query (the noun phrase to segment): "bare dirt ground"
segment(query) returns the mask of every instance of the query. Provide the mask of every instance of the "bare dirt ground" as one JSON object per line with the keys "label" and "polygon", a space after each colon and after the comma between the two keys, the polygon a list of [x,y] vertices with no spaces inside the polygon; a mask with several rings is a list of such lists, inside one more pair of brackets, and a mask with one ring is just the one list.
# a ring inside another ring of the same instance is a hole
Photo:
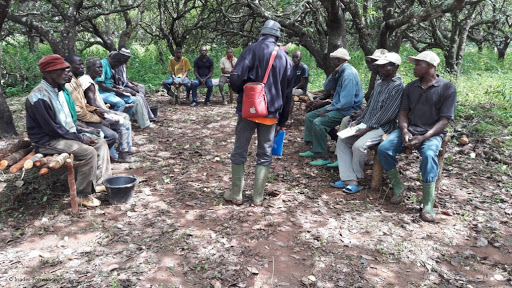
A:
{"label": "bare dirt ground", "polygon": [[[252,207],[250,198],[255,161],[255,143],[251,146],[246,171],[246,186],[243,206],[234,206],[224,202],[222,195],[230,186],[230,153],[233,143],[236,118],[233,105],[221,106],[217,95],[211,107],[172,106],[165,95],[158,94],[148,98],[159,106],[159,116],[162,120],[155,129],[135,132],[135,145],[141,152],[135,155],[142,161],[134,164],[114,164],[114,174],[136,175],[140,182],[130,203],[110,206],[105,194],[97,195],[104,203],[96,209],[80,208],[79,218],[71,215],[66,180],[58,175],[41,178],[33,171],[28,171],[20,183],[21,174],[0,174],[0,267],[0,287],[417,287],[506,287],[512,285],[512,184],[510,167],[484,158],[483,149],[500,150],[501,141],[470,138],[470,145],[458,146],[453,140],[448,146],[441,192],[437,195],[436,223],[431,224],[420,221],[421,186],[416,154],[402,156],[399,166],[409,192],[403,205],[391,206],[386,189],[376,192],[366,190],[354,195],[348,195],[327,185],[337,179],[337,171],[308,165],[308,159],[299,158],[297,154],[307,149],[302,142],[304,110],[296,110],[293,123],[288,126],[283,157],[275,157],[266,189],[267,193],[280,194],[276,197],[266,196],[263,207]],[[24,131],[23,99],[9,99],[19,126],[17,131]],[[371,171],[362,184],[368,187]],[[332,152],[336,143],[330,142]]]}

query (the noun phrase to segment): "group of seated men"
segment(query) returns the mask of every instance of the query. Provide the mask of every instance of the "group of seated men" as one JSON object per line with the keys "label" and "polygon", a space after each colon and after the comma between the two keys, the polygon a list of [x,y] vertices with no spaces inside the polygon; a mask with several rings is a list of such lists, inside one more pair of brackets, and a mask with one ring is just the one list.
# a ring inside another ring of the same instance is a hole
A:
{"label": "group of seated men", "polygon": [[[210,101],[213,90],[213,86],[212,77],[214,69],[214,62],[207,54],[207,47],[201,47],[200,52],[200,56],[195,59],[193,64],[195,80],[191,82],[188,77],[191,66],[189,60],[182,55],[182,49],[178,47],[175,51],[175,56],[171,58],[168,68],[170,73],[170,77],[163,81],[162,85],[171,97],[175,97],[175,93],[171,88],[177,89],[184,85],[186,89],[187,100],[190,96],[190,91],[192,91],[192,100],[189,106],[194,107],[198,105],[197,100],[197,90],[199,86],[203,85],[207,88],[207,92],[204,103],[206,106],[210,106]],[[301,62],[302,56],[300,51],[296,51],[292,53],[293,71],[293,96],[307,95],[307,88],[309,77],[309,71],[307,65]],[[224,92],[224,85],[229,83],[229,77],[238,59],[234,56],[232,48],[226,49],[226,56],[220,60],[221,75],[219,79],[219,89],[223,102],[225,106],[227,102]],[[231,92],[229,103],[233,103],[233,95]]]}
{"label": "group of seated men", "polygon": [[86,206],[98,206],[101,202],[92,196],[93,193],[106,190],[101,181],[111,175],[111,161],[129,163],[138,161],[130,155],[136,152],[131,143],[133,136],[131,118],[137,122],[141,129],[155,127],[150,121],[157,120],[151,112],[145,98],[145,89],[143,85],[130,81],[126,75],[126,64],[131,56],[130,50],[124,49],[114,52],[102,60],[96,57],[88,58],[86,62],[86,74],[84,74],[83,60],[79,55],[71,54],[63,58],[56,54],[43,57],[39,62],[39,69],[43,76],[41,83],[32,90],[26,101],[26,112],[27,133],[37,152],[44,154],[70,153],[81,163],[76,169],[77,177],[76,183],[78,202]]}
{"label": "group of seated men", "polygon": [[[420,167],[423,184],[422,211],[420,215],[422,220],[429,222],[436,221],[433,208],[434,200],[435,184],[439,171],[439,165],[437,158],[449,121],[454,118],[456,99],[456,90],[454,85],[436,74],[436,68],[440,61],[439,57],[433,52],[425,51],[414,57],[408,57],[409,61],[414,63],[414,76],[418,78],[405,86],[397,71],[401,63],[401,57],[396,53],[380,49],[367,58],[372,64],[373,73],[377,73],[380,79],[375,85],[365,109],[362,110],[363,93],[360,79],[355,68],[349,64],[351,58],[347,50],[341,48],[330,54],[335,69],[324,82],[325,91],[334,91],[333,100],[316,100],[309,105],[314,110],[306,114],[305,121],[304,142],[312,146],[312,150],[298,154],[303,157],[312,157],[316,159],[309,164],[317,166],[325,165],[338,168],[340,180],[329,184],[348,193],[356,193],[364,188],[358,185],[358,179],[364,178],[363,167],[368,147],[379,144],[377,151],[379,160],[388,176],[392,187],[393,195],[390,201],[394,204],[401,203],[404,197],[405,189],[396,166],[397,162],[396,156],[406,149],[417,149],[421,157]],[[327,142],[327,133],[339,124],[341,132],[336,145],[337,162],[331,163],[329,158]],[[382,142],[383,134],[387,134],[387,138]]]}

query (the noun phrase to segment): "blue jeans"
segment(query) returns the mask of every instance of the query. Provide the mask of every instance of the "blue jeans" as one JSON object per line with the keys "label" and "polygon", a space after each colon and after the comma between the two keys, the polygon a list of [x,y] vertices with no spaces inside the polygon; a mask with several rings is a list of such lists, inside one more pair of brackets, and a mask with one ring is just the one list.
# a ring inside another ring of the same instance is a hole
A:
{"label": "blue jeans", "polygon": [[[212,80],[213,79],[209,78],[205,81],[205,84],[207,88],[207,92],[205,100],[205,104],[206,103],[210,102],[210,98],[213,90],[213,85]],[[193,80],[191,86],[192,92],[193,102],[197,102],[197,90],[201,83],[198,79]]]}
{"label": "blue jeans", "polygon": [[[137,102],[135,98],[130,96],[117,96],[125,102],[125,104],[136,104],[136,102]],[[127,108],[125,112],[128,114],[130,114],[133,109],[133,107],[131,108]],[[123,112],[122,110],[121,112]]]}
{"label": "blue jeans", "polygon": [[109,104],[114,107],[113,110],[115,111],[124,112],[125,106],[126,103],[114,93],[112,92],[107,92],[105,93],[101,93],[102,98],[105,103]]}
{"label": "blue jeans", "polygon": [[[418,149],[418,151],[421,157],[420,169],[423,183],[432,183],[436,181],[439,171],[439,166],[437,156],[441,147],[442,141],[442,137],[438,135],[432,137],[424,142]],[[378,158],[385,171],[387,172],[395,168],[397,164],[396,156],[401,153],[405,147],[402,141],[402,134],[399,128],[390,133],[386,140],[381,143],[378,148]]]}
{"label": "blue jeans", "polygon": [[[163,81],[163,86],[166,90],[168,92],[171,88],[174,81],[175,80],[171,77],[170,77]],[[191,84],[190,80],[186,77],[182,80],[181,84],[186,87],[187,94],[189,92]],[[176,77],[176,80],[178,81],[182,78],[180,77]]]}

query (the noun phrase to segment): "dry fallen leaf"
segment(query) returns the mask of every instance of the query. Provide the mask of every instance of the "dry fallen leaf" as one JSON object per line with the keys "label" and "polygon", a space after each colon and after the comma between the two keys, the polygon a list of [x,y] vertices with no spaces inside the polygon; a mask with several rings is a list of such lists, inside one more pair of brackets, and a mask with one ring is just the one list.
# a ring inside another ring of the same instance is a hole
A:
{"label": "dry fallen leaf", "polygon": [[255,268],[251,266],[249,266],[248,265],[247,270],[253,274],[259,274],[259,271]]}

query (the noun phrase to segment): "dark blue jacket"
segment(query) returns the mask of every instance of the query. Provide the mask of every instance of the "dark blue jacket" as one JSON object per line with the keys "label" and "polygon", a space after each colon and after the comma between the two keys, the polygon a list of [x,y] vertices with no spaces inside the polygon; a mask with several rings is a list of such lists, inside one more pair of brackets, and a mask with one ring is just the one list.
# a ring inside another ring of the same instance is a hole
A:
{"label": "dark blue jacket", "polygon": [[[272,53],[277,44],[273,37],[263,36],[255,43],[245,48],[239,57],[233,70],[230,75],[230,84],[233,90],[238,94],[238,98],[236,111],[239,116],[241,115],[243,96],[243,86],[249,82],[262,82]],[[292,65],[288,56],[279,48],[277,54],[265,85],[265,89],[267,97],[268,117],[273,118],[278,118],[278,126],[284,127],[289,115],[290,104],[293,86],[293,80]]]}

